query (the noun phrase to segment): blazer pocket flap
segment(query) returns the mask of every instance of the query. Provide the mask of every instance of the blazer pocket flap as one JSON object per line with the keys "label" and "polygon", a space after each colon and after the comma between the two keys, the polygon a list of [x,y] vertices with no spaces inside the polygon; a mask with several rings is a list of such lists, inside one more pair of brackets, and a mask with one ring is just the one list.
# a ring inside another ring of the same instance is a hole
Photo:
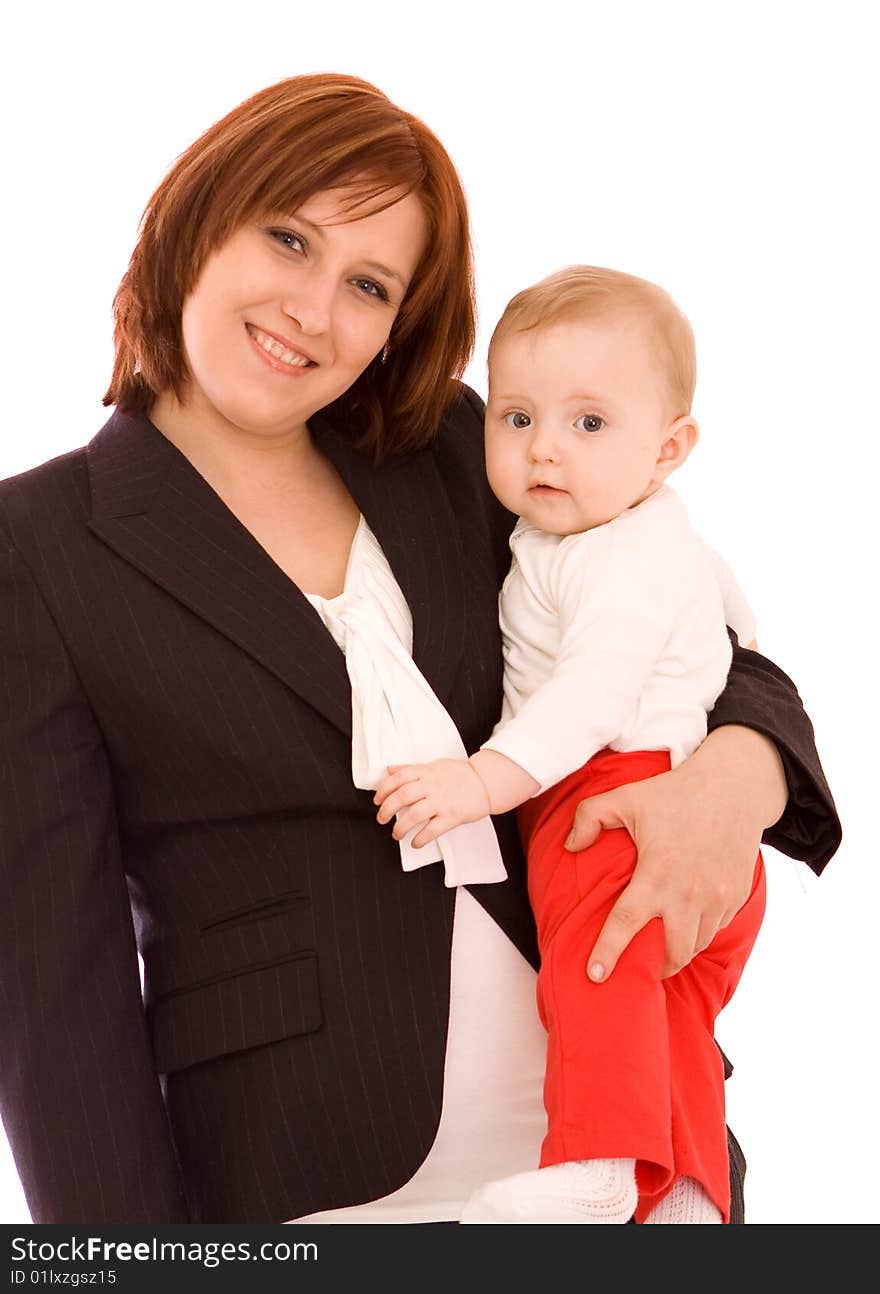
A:
{"label": "blazer pocket flap", "polygon": [[266,966],[254,968],[178,991],[157,1001],[149,1012],[155,1066],[159,1073],[170,1073],[212,1058],[317,1030],[322,1022],[316,955],[310,952]]}

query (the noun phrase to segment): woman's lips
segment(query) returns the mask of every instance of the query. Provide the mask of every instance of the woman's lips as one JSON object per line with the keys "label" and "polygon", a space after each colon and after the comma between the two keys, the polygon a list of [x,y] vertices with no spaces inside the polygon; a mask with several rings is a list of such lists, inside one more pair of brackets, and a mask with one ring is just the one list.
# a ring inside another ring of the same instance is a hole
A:
{"label": "woman's lips", "polygon": [[245,329],[253,346],[263,360],[273,371],[289,376],[301,376],[312,368],[317,367],[317,363],[303,353],[285,346],[277,338],[248,323]]}

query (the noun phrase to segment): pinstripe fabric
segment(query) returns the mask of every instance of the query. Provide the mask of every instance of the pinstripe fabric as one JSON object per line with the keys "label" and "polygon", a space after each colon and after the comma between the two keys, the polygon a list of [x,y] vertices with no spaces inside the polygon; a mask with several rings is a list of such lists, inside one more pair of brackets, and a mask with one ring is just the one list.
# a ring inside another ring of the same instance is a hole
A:
{"label": "pinstripe fabric", "polygon": [[[145,419],[115,414],[89,445],[0,485],[0,809],[2,1112],[32,1216],[36,1222],[270,1222],[381,1196],[408,1180],[431,1146],[439,1117],[448,1007],[452,899],[438,867],[402,874],[396,844],[375,822],[371,795],[351,785],[349,696],[343,658],[312,607],[177,450]],[[499,712],[502,686],[496,595],[509,559],[506,541],[511,521],[485,487],[477,398],[469,391],[445,422],[437,447],[380,469],[371,468],[327,417],[313,427],[381,543],[413,612],[415,660],[451,712],[469,750],[486,738]],[[792,777],[798,844],[805,857],[835,816],[806,720],[790,684],[779,742]],[[513,819],[497,820],[510,881],[472,891],[533,964],[537,954]],[[772,731],[774,708],[752,677],[749,694]],[[730,681],[727,721],[750,722]],[[144,1002],[140,998],[136,946],[145,960]]]}

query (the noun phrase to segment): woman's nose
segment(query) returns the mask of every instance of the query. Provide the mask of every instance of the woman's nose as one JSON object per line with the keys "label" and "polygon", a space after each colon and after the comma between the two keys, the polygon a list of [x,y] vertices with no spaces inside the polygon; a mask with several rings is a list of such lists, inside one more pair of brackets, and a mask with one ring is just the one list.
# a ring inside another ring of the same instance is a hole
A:
{"label": "woman's nose", "polygon": [[315,274],[298,276],[297,282],[287,293],[282,302],[282,308],[285,314],[299,325],[302,333],[316,335],[329,331],[335,285],[328,276]]}

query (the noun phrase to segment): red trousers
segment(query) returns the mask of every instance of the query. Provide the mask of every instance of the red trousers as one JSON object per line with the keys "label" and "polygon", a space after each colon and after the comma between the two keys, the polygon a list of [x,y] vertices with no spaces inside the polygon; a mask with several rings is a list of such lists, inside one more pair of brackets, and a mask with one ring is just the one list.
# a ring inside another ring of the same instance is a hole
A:
{"label": "red trousers", "polygon": [[539,1166],[591,1158],[635,1158],[639,1199],[636,1218],[640,1223],[680,1175],[697,1179],[728,1222],[730,1195],[722,1059],[714,1040],[714,1020],[732,996],[760,927],[766,905],[763,861],[758,853],[751,895],[731,922],[718,932],[710,945],[677,974],[663,980],[664,932],[660,917],[652,920],[634,936],[606,983],[595,984],[586,976],[586,961],[607,915],[632,875],[636,858],[635,844],[625,829],[606,830],[591,847],[574,854],[563,847],[579,800],[623,784],[642,780],[670,769],[669,753],[662,751],[618,753],[605,749],[563,781],[521,806],[516,814],[528,860],[529,893],[537,925],[541,962],[537,986],[538,1008],[549,1038],[544,1093],[548,1124]]}

